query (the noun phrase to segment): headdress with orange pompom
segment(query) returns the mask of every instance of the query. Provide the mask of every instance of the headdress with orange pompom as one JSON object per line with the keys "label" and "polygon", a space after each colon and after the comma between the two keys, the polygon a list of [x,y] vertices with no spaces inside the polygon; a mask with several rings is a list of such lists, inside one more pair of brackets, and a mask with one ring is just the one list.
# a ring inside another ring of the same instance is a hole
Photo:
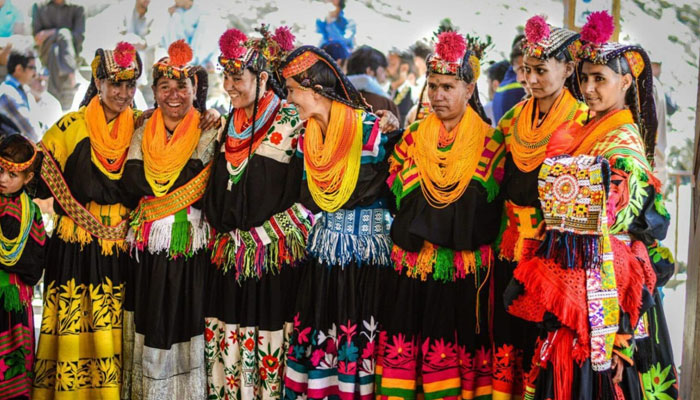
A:
{"label": "headdress with orange pompom", "polygon": [[193,59],[193,52],[191,47],[187,44],[185,40],[177,40],[168,46],[168,56],[162,58],[154,64],[152,74],[154,87],[160,78],[165,78],[178,80],[187,79],[191,79],[196,89],[196,97],[194,103],[195,108],[202,112],[206,109],[206,100],[208,89],[208,76],[206,70],[199,66],[190,64]]}
{"label": "headdress with orange pompom", "polygon": [[97,94],[97,89],[94,81],[98,79],[102,80],[106,79],[115,82],[129,81],[138,79],[141,75],[143,69],[141,59],[133,45],[127,42],[119,42],[116,47],[112,50],[97,49],[91,65],[92,78],[91,83],[80,105],[87,105],[92,98]]}
{"label": "headdress with orange pompom", "polygon": [[615,29],[613,17],[606,11],[599,11],[589,14],[586,24],[582,27],[581,34],[582,46],[579,53],[581,60],[601,65],[608,65],[616,72],[621,74],[630,73],[634,79],[632,91],[636,92],[633,100],[635,104],[628,104],[640,129],[640,133],[645,144],[646,155],[650,162],[653,161],[658,123],[653,94],[653,75],[650,60],[647,53],[642,47],[635,45],[626,45],[615,42],[609,42]]}

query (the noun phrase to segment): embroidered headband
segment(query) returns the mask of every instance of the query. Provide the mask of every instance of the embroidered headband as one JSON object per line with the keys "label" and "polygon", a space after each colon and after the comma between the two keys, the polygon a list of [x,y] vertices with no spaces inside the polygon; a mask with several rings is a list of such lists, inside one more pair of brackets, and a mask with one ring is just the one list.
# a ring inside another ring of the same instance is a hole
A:
{"label": "embroidered headband", "polygon": [[319,57],[314,53],[310,51],[306,51],[293,59],[281,70],[283,79],[286,79],[292,76],[295,76],[307,70],[314,65],[319,61]]}
{"label": "embroidered headband", "polygon": [[14,162],[5,158],[0,156],[0,167],[7,171],[14,172],[21,172],[26,170],[31,167],[35,160],[36,159],[37,151],[36,147],[32,144],[34,151],[32,155],[29,160],[20,163]]}
{"label": "embroidered headband", "polygon": [[[335,61],[324,51],[314,46],[303,46],[296,49],[286,56],[281,65],[276,70],[282,82],[291,77],[296,77],[302,87],[311,89],[325,97],[342,103],[354,108],[370,111],[371,107],[366,102],[362,96],[347,78]],[[322,63],[334,74],[336,81],[334,87],[326,87],[313,81],[313,77],[306,72],[318,62]]]}

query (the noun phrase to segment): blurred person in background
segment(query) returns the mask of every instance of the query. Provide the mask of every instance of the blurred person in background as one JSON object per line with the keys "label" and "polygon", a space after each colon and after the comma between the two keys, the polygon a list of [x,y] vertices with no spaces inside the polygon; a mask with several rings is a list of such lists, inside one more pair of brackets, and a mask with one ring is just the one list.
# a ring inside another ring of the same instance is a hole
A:
{"label": "blurred person in background", "polygon": [[346,69],[346,62],[352,51],[339,42],[330,42],[325,44],[320,48],[331,56],[341,68],[344,72]]}
{"label": "blurred person in background", "polygon": [[11,0],[0,0],[0,38],[6,38],[11,36],[14,34],[20,34],[24,33],[24,16],[13,4]]}
{"label": "blurred person in background", "polygon": [[493,119],[497,123],[507,111],[523,99],[526,93],[525,88],[526,87],[523,63],[523,57],[522,42],[525,36],[521,34],[515,37],[512,44],[512,48],[510,56],[510,65],[493,98]]}
{"label": "blurred person in background", "polygon": [[356,26],[354,21],[346,18],[344,14],[345,0],[329,0],[329,4],[331,5],[331,9],[325,19],[316,19],[316,30],[322,37],[320,44],[320,48],[331,42],[338,42],[345,48],[348,54],[353,50],[355,43]]}
{"label": "blurred person in background", "polygon": [[398,116],[398,109],[391,99],[387,97],[379,83],[386,80],[386,74],[387,60],[383,53],[369,46],[361,46],[355,50],[347,61],[347,76],[350,81],[365,99],[374,111],[379,110],[388,110]]}
{"label": "blurred person in background", "polygon": [[29,85],[30,91],[33,98],[36,103],[36,107],[31,110],[31,117],[36,120],[40,128],[41,136],[51,126],[62,116],[62,111],[60,103],[54,96],[47,91],[49,71],[45,68],[41,68]]}
{"label": "blurred person in background", "polygon": [[215,59],[218,50],[216,40],[211,40],[219,35],[226,27],[217,23],[220,18],[208,14],[205,7],[200,7],[192,0],[174,0],[174,4],[167,9],[170,15],[160,42],[161,49],[166,49],[172,43],[183,38],[192,49],[194,57],[193,63],[204,67],[211,75],[214,71]]}
{"label": "blurred person in background", "polygon": [[64,110],[70,108],[76,89],[76,74],[78,66],[78,56],[82,49],[85,31],[85,16],[84,9],[81,5],[67,4],[66,0],[50,0],[40,3],[35,3],[32,8],[32,33],[39,50],[40,59],[49,71],[49,80],[48,91],[59,99]]}
{"label": "blurred person in background", "polygon": [[505,60],[493,64],[487,69],[488,87],[488,95],[489,101],[484,106],[484,110],[486,114],[491,120],[491,125],[495,127],[499,121],[494,119],[493,108],[493,102],[494,96],[497,90],[504,78],[506,73],[510,66],[509,62]]}
{"label": "blurred person in background", "polygon": [[[416,76],[414,86],[412,90],[412,95],[414,102],[417,102],[421,92],[426,82],[427,70],[427,66],[426,61],[428,57],[433,50],[431,46],[424,40],[420,40],[413,44],[409,49],[413,56],[413,60],[415,75]],[[424,101],[427,101],[427,94],[424,94]]]}
{"label": "blurred person in background", "polygon": [[39,127],[31,117],[31,113],[35,105],[34,99],[29,95],[29,91],[27,85],[36,77],[36,58],[31,49],[23,52],[11,51],[7,64],[8,75],[2,84],[0,84],[0,97],[4,98],[2,102],[2,111],[12,118],[23,135],[36,143],[40,131]]}
{"label": "blurred person in background", "polygon": [[404,123],[407,116],[414,103],[412,93],[412,87],[411,83],[408,79],[409,75],[414,72],[413,55],[403,51],[393,50],[389,53],[388,60],[388,65],[386,71],[390,81],[388,92],[389,96],[394,102],[398,108],[399,112],[399,119],[400,127],[404,127]]}

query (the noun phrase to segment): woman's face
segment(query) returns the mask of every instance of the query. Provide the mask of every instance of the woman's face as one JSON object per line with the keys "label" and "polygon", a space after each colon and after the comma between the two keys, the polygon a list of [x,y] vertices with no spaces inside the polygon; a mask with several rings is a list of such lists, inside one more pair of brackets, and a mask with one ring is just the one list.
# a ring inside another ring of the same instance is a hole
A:
{"label": "woman's face", "polygon": [[595,64],[585,61],[582,66],[582,70],[580,79],[582,92],[586,103],[592,111],[598,115],[602,115],[612,110],[625,108],[625,97],[627,90],[633,81],[630,74],[620,75],[606,65]]}
{"label": "woman's face", "polygon": [[475,87],[474,83],[467,83],[459,79],[454,75],[446,75],[430,73],[427,80],[427,87],[429,100],[432,108],[438,118],[443,121],[453,120],[462,116],[466,109],[469,100],[473,93]]}
{"label": "woman's face", "polygon": [[133,102],[136,89],[136,80],[131,80],[119,82],[114,82],[107,79],[99,80],[98,78],[95,83],[99,91],[102,105],[108,119],[112,119],[125,110],[130,107]]}
{"label": "woman's face", "polygon": [[34,175],[34,172],[15,172],[7,170],[0,166],[0,193],[6,195],[13,194],[19,192],[24,186],[30,182]]}
{"label": "woman's face", "polygon": [[541,99],[557,95],[564,86],[566,80],[574,71],[574,62],[565,62],[559,61],[553,57],[550,57],[545,60],[524,55],[524,68],[525,80],[533,96],[537,99]]}
{"label": "woman's face", "polygon": [[188,113],[193,104],[195,97],[195,89],[192,84],[192,82],[189,78],[179,79],[174,79],[161,76],[153,86],[155,100],[166,118],[179,121]]}
{"label": "woman's face", "polygon": [[[224,90],[228,93],[233,108],[248,108],[253,106],[255,98],[256,88],[256,79],[255,74],[251,73],[247,68],[241,72],[233,74],[228,72],[224,72]],[[260,72],[260,82],[261,86],[260,95],[264,94],[264,89],[268,76],[267,72]]]}
{"label": "woman's face", "polygon": [[[286,79],[287,97],[287,101],[294,105],[299,113],[299,119],[306,120],[316,114],[324,113],[323,107],[324,102],[319,101],[320,95],[316,94],[312,89],[302,87],[297,81],[290,77]],[[326,114],[331,110],[325,110]]]}

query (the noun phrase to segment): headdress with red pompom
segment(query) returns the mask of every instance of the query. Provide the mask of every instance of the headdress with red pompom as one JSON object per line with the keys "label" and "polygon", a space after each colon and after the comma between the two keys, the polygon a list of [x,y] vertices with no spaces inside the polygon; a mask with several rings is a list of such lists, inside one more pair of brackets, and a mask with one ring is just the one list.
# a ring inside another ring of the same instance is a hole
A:
{"label": "headdress with red pompom", "polygon": [[190,46],[183,40],[177,40],[168,46],[168,56],[162,58],[153,65],[153,81],[156,82],[159,78],[164,76],[168,78],[176,79],[189,78],[196,73],[194,66],[188,64],[193,60],[193,52]]}
{"label": "headdress with red pompom", "polygon": [[141,59],[133,45],[127,42],[119,42],[113,50],[106,50],[98,49],[91,64],[93,77],[97,79],[107,79],[116,82],[138,79],[142,71]]}
{"label": "headdress with red pompom", "polygon": [[480,61],[484,52],[491,44],[491,37],[488,35],[486,41],[482,42],[478,37],[468,35],[464,36],[454,31],[443,31],[437,35],[437,42],[435,45],[435,53],[429,56],[427,63],[429,71],[434,73],[450,75],[456,75],[461,79],[466,79],[468,76],[464,67],[466,61],[471,69],[471,81],[476,81],[480,74]]}
{"label": "headdress with red pompom", "polygon": [[579,34],[570,30],[549,25],[546,21],[546,17],[541,15],[532,16],[526,23],[525,28],[525,39],[523,43],[523,51],[527,56],[543,59],[558,55],[561,51],[568,51],[571,60],[576,60],[578,52],[580,48]]}
{"label": "headdress with red pompom", "polygon": [[284,57],[294,48],[295,37],[287,26],[280,26],[272,33],[267,25],[263,24],[256,30],[262,37],[249,38],[242,32],[236,28],[229,29],[219,38],[219,45],[221,53],[218,61],[227,72],[235,73],[245,68],[251,67],[256,71],[276,68]]}

